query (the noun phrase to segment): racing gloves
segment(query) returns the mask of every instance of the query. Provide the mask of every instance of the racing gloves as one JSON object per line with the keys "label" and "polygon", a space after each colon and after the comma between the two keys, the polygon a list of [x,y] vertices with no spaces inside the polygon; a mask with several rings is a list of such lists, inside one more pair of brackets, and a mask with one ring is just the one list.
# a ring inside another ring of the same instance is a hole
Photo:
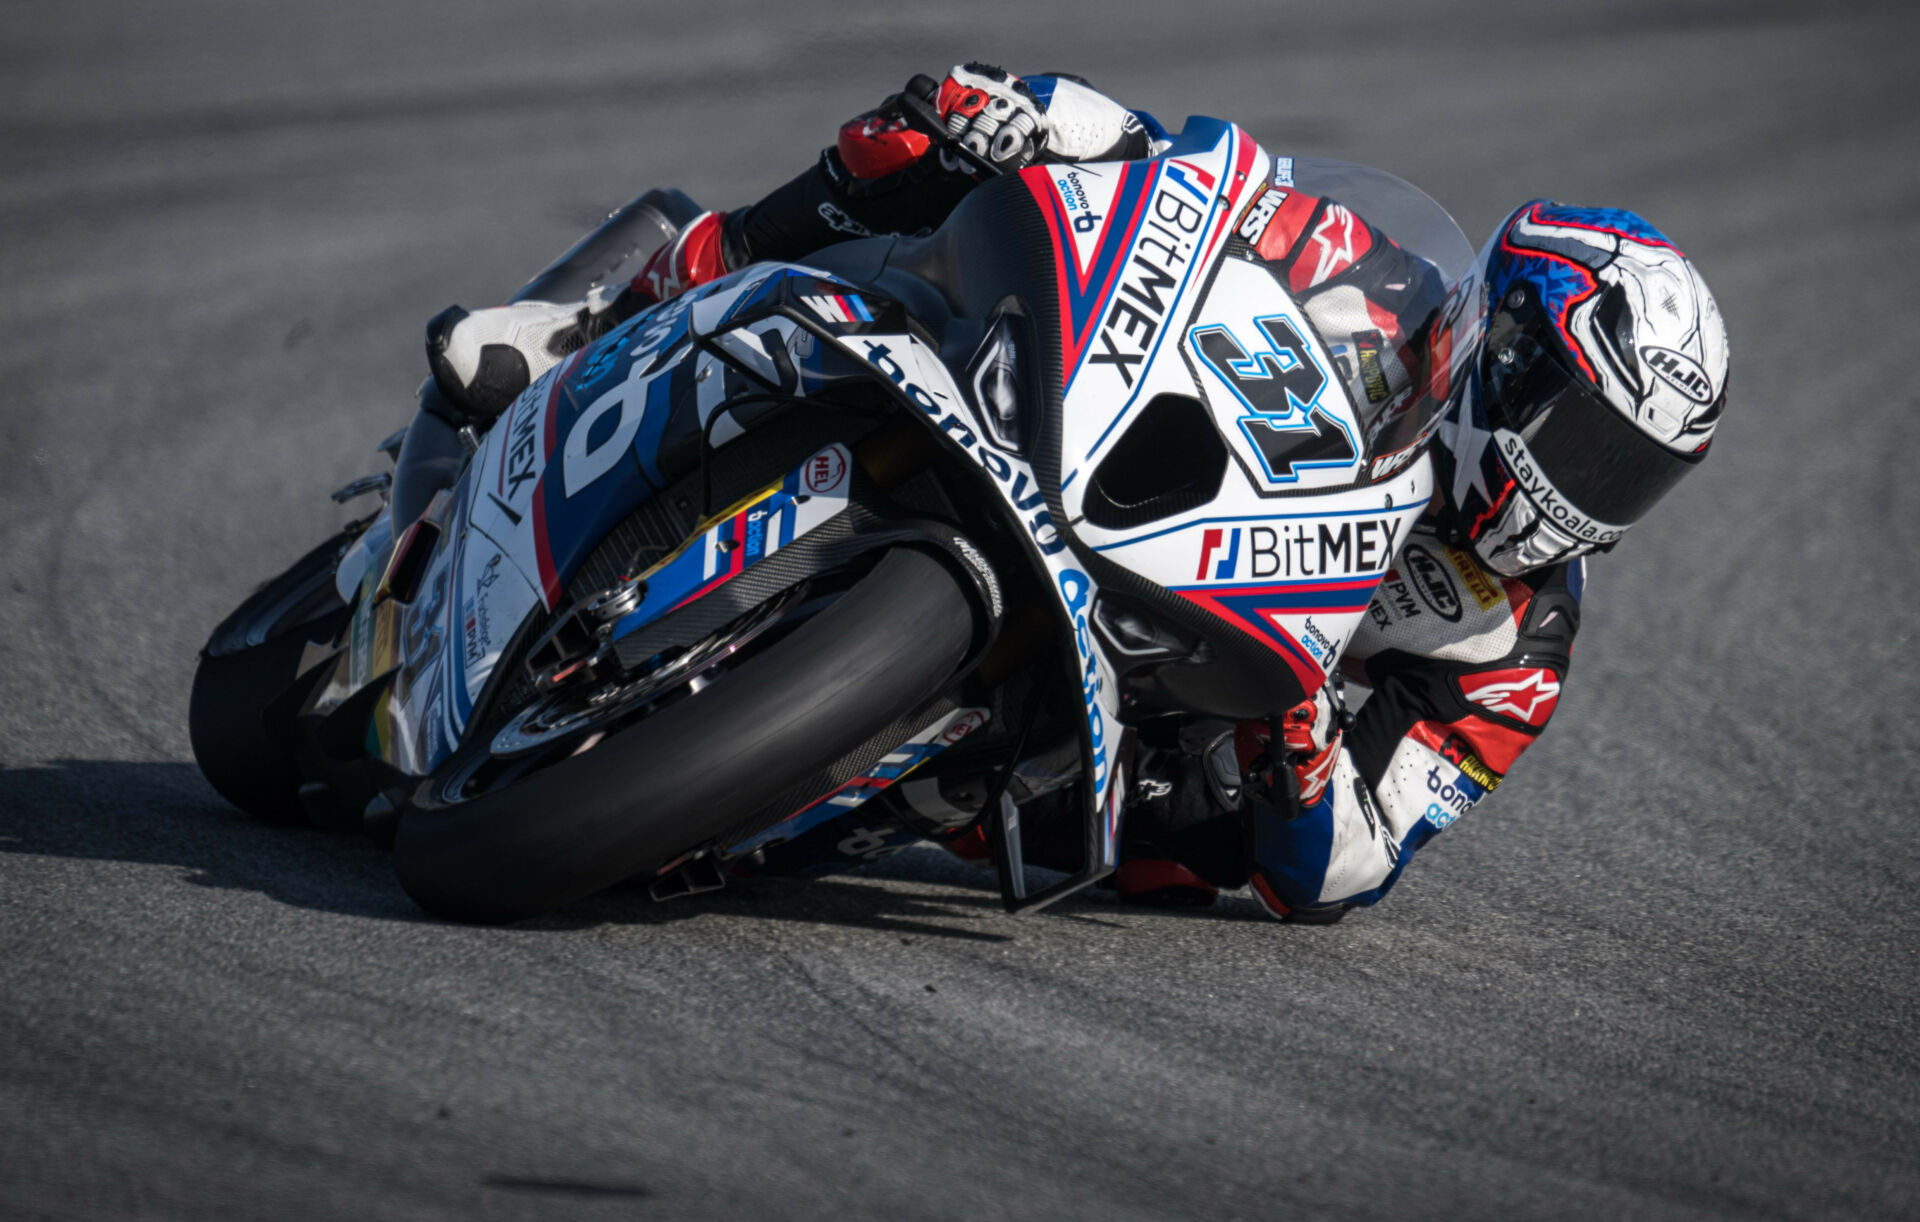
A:
{"label": "racing gloves", "polygon": [[953,67],[939,88],[935,103],[946,124],[947,131],[964,148],[1004,171],[1019,169],[1037,160],[1045,146],[1048,128],[1047,112],[1027,82],[997,67],[971,62]]}

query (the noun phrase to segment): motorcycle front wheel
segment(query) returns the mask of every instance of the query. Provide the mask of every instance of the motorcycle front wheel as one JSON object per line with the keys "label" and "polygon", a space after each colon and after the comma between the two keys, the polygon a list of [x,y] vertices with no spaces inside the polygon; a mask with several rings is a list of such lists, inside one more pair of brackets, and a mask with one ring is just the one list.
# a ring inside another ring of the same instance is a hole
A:
{"label": "motorcycle front wheel", "polygon": [[[975,638],[974,607],[955,576],[927,553],[896,548],[831,604],[730,668],[708,670],[693,690],[631,721],[606,729],[583,723],[570,740],[562,717],[531,722],[523,709],[500,734],[478,734],[421,783],[402,811],[393,851],[402,886],[423,909],[448,919],[494,923],[527,918],[651,871],[726,832],[830,761],[849,753],[949,684]],[[558,736],[537,751],[538,767],[508,767],[533,733]]]}

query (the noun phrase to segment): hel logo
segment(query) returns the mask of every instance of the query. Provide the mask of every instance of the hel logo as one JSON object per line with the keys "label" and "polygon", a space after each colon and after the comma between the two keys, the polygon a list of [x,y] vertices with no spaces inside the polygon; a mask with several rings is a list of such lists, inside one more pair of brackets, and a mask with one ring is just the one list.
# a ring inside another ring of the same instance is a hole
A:
{"label": "hel logo", "polygon": [[1646,363],[1653,372],[1695,403],[1704,405],[1710,403],[1713,397],[1711,383],[1706,373],[1695,361],[1683,354],[1666,348],[1648,345],[1640,348]]}
{"label": "hel logo", "polygon": [[1492,712],[1511,717],[1536,728],[1544,726],[1552,714],[1562,687],[1551,670],[1537,668],[1492,671],[1470,676],[1462,682],[1462,693],[1467,700]]}
{"label": "hel logo", "polygon": [[987,722],[988,716],[985,711],[977,709],[964,710],[957,720],[938,734],[937,741],[944,745],[953,745]]}
{"label": "hel logo", "polygon": [[844,453],[837,447],[830,447],[812,456],[806,463],[803,484],[804,490],[810,495],[823,495],[839,489],[847,474],[847,462]]}

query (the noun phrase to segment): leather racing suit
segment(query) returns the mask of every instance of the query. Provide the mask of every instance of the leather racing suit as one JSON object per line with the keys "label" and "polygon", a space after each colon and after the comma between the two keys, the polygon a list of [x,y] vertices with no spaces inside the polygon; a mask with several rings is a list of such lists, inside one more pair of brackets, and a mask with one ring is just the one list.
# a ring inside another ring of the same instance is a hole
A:
{"label": "leather racing suit", "polygon": [[[1294,753],[1299,813],[1290,819],[1278,813],[1294,802],[1265,802],[1254,784],[1206,787],[1204,753],[1232,747],[1239,770],[1256,769],[1270,748],[1264,723],[1245,723],[1166,766],[1180,792],[1128,815],[1131,835],[1117,880],[1124,897],[1208,903],[1217,887],[1247,886],[1267,912],[1284,919],[1323,923],[1386,895],[1419,849],[1495,789],[1552,717],[1567,672],[1585,572],[1579,560],[1504,578],[1480,564],[1469,546],[1476,523],[1459,520],[1455,469],[1444,447],[1435,447],[1438,493],[1380,586],[1340,665],[1354,713],[1348,721],[1321,704],[1321,733]],[[654,300],[759,260],[800,261],[827,245],[862,236],[924,233],[939,225],[979,180],[960,163],[905,126],[867,113],[848,122],[811,168],[749,208],[701,216],[633,282],[636,293]],[[1302,193],[1276,181],[1235,226],[1320,330],[1351,392],[1378,401],[1405,391],[1418,361],[1410,322],[1431,312],[1437,280],[1430,267],[1338,202]],[[1148,114],[1129,111],[1073,78],[1041,76],[1024,82],[1048,118],[1041,161],[1125,161],[1153,155],[1166,133]],[[844,857],[871,858],[911,840],[902,829],[847,828],[826,829]],[[906,801],[942,805],[928,784],[908,785]]]}

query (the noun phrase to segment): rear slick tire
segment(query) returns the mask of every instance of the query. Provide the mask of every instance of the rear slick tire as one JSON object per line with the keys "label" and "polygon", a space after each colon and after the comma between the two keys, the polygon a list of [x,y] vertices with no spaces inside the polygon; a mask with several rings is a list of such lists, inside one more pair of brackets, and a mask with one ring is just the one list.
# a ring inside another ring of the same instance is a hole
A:
{"label": "rear slick tire", "polygon": [[942,689],[952,679],[975,637],[974,606],[954,576],[929,554],[895,549],[841,598],[783,638],[702,689],[609,736],[591,749],[548,766],[501,791],[449,802],[442,788],[473,752],[490,750],[490,742],[469,743],[420,785],[402,813],[394,846],[396,870],[407,894],[431,914],[465,922],[501,923],[537,915],[647,872],[725,832],[823,765],[853,750]]}

